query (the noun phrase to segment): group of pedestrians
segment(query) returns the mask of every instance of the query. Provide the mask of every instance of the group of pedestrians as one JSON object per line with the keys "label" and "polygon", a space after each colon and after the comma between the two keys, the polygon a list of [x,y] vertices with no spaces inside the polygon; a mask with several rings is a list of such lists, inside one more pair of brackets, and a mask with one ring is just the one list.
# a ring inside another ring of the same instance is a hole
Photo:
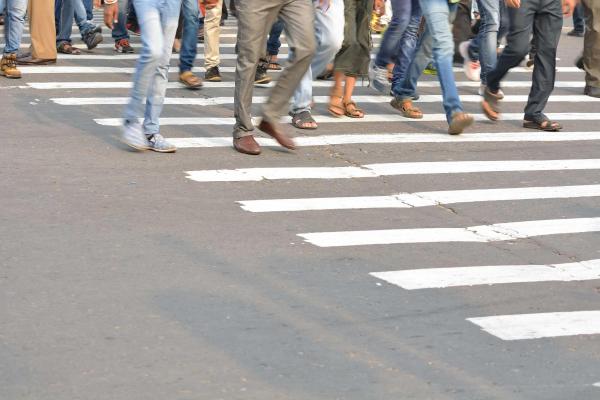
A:
{"label": "group of pedestrians", "polygon": [[[375,57],[371,62],[371,16],[374,9],[381,10],[384,0],[243,0],[231,7],[238,19],[237,58],[235,80],[233,146],[240,153],[256,155],[262,151],[254,138],[254,126],[251,112],[253,85],[270,82],[267,69],[283,70],[263,107],[258,128],[288,149],[295,149],[294,141],[284,133],[279,123],[281,116],[288,111],[295,128],[318,129],[312,114],[312,80],[329,74],[333,79],[327,111],[334,117],[364,118],[365,113],[352,98],[357,80],[369,78],[375,89],[392,96],[391,105],[407,118],[423,119],[423,112],[412,102],[418,98],[417,81],[432,62],[440,83],[449,134],[461,134],[475,119],[464,111],[454,79],[453,66],[456,54],[452,28],[459,0],[388,0],[393,15]],[[532,84],[523,121],[523,127],[548,131],[561,130],[560,124],[547,118],[543,111],[554,86],[557,49],[564,17],[574,13],[577,22],[583,13],[584,50],[580,64],[586,71],[585,94],[600,98],[600,3],[593,0],[553,0],[473,0],[473,14],[478,16],[476,37],[458,46],[458,52],[465,60],[465,72],[470,80],[479,80],[484,114],[493,121],[501,119],[502,80],[511,69],[522,63],[529,54],[533,65]],[[160,133],[159,121],[167,85],[170,60],[173,50],[180,53],[180,82],[190,89],[199,89],[203,83],[192,71],[199,35],[205,44],[205,81],[220,81],[219,40],[224,0],[129,0],[103,0],[105,23],[112,32],[116,52],[132,52],[127,29],[141,32],[142,47],[137,63],[129,102],[124,111],[123,141],[134,149],[173,152],[177,150]],[[100,5],[100,0],[30,0],[29,11],[33,52],[18,56],[28,0],[0,0],[0,12],[4,11],[6,45],[2,60],[2,76],[20,78],[16,63],[52,62],[57,59],[36,53],[35,24],[42,24],[40,13],[52,11],[56,21],[55,51],[77,55],[78,50],[71,43],[71,25],[75,22],[89,50],[102,41],[101,28],[93,24],[91,16],[92,1]],[[290,51],[286,67],[282,68],[277,60],[282,30],[285,34]],[[576,25],[571,36],[579,36],[582,28]],[[502,49],[499,45],[503,38],[507,42]]]}

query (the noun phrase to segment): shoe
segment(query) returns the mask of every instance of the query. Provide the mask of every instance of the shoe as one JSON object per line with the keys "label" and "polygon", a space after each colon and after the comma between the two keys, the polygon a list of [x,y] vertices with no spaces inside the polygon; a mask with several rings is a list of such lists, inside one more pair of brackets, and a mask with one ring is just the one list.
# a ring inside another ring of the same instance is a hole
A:
{"label": "shoe", "polygon": [[176,152],[177,148],[166,140],[161,134],[154,134],[146,138],[150,145],[149,149],[156,152],[167,153],[171,153]]}
{"label": "shoe", "polygon": [[185,84],[186,88],[194,90],[196,89],[200,89],[203,85],[203,83],[201,79],[192,72],[188,70],[181,73],[180,72],[179,79],[180,83]]}
{"label": "shoe", "polygon": [[449,124],[448,133],[451,135],[457,135],[463,133],[464,129],[470,126],[474,123],[474,117],[469,114],[462,112],[458,112],[453,114],[451,120]]}
{"label": "shoe", "polygon": [[97,45],[103,41],[103,37],[101,33],[96,31],[96,29],[93,30],[88,32],[87,32],[81,36],[88,49],[89,50],[91,50],[98,46]]}
{"label": "shoe", "polygon": [[126,29],[134,35],[136,36],[140,36],[140,28],[138,24],[133,22],[128,22],[126,25]]}
{"label": "shoe", "polygon": [[93,32],[98,33],[102,33],[102,29],[101,25],[97,25],[93,30]]}
{"label": "shoe", "polygon": [[600,88],[598,87],[586,86],[584,90],[584,94],[591,97],[600,98]]}
{"label": "shoe", "polygon": [[486,87],[483,94],[483,99],[481,105],[483,111],[487,118],[493,121],[498,121],[500,118],[500,102],[501,98],[499,97],[498,93],[493,93]]}
{"label": "shoe", "polygon": [[387,68],[378,66],[373,63],[370,69],[369,74],[371,79],[371,83],[374,89],[380,92],[384,93],[386,89],[389,85],[388,76],[388,72]]}
{"label": "shoe", "polygon": [[261,149],[258,143],[257,143],[252,135],[248,135],[240,138],[233,139],[233,146],[235,150],[241,153],[251,155],[258,155],[261,153]]}
{"label": "shoe", "polygon": [[20,71],[17,68],[17,56],[15,52],[10,54],[3,54],[2,58],[0,62],[0,75],[4,76],[10,79],[20,79],[22,75]]}
{"label": "shoe", "polygon": [[568,36],[575,37],[584,37],[585,33],[583,32],[577,31],[574,29],[567,33]]}
{"label": "shoe", "polygon": [[288,137],[282,132],[280,131],[278,125],[268,122],[263,119],[257,128],[275,139],[280,145],[288,149],[293,150],[295,149],[295,145],[292,139]]}
{"label": "shoe", "polygon": [[268,76],[266,72],[266,68],[262,63],[258,65],[255,75],[255,78],[254,83],[257,84],[267,84],[271,82],[271,79],[269,75]]}
{"label": "shoe", "polygon": [[581,55],[576,59],[575,64],[575,66],[581,70],[584,70],[584,63],[583,56]]}
{"label": "shoe", "polygon": [[437,75],[437,70],[433,63],[431,61],[427,66],[423,72],[428,75]]}
{"label": "shoe", "polygon": [[200,27],[198,31],[198,42],[200,43],[204,43],[205,39],[204,32],[204,27]]}
{"label": "shoe", "polygon": [[469,50],[470,41],[466,41],[459,44],[459,54],[464,58],[463,70],[467,78],[471,81],[479,81],[480,77],[481,69],[479,61],[471,59],[469,53],[468,48]]}
{"label": "shoe", "polygon": [[115,51],[118,53],[134,53],[134,51],[133,46],[132,48],[128,39],[121,39],[115,42]]}
{"label": "shoe", "polygon": [[141,151],[150,149],[152,145],[148,140],[147,136],[142,132],[142,126],[138,123],[126,123],[123,127],[121,139],[123,143],[137,150]]}
{"label": "shoe", "polygon": [[410,98],[403,99],[395,98],[389,103],[392,107],[401,112],[401,113],[405,118],[418,119],[422,119],[423,115],[422,111],[417,107],[414,106]]}
{"label": "shoe", "polygon": [[[485,84],[481,84],[478,90],[478,94],[483,97],[485,92],[486,86]],[[498,98],[498,99],[502,100],[504,98],[504,94],[502,90],[500,88],[496,94]]]}
{"label": "shoe", "polygon": [[30,53],[26,53],[24,54],[18,54],[17,57],[17,64],[20,65],[41,65],[54,64],[56,63],[56,59],[45,59],[33,58],[32,54]]}
{"label": "shoe", "polygon": [[205,73],[205,78],[203,78],[207,81],[216,82],[221,82],[222,78],[220,74],[218,66],[213,66],[215,67],[210,67]]}

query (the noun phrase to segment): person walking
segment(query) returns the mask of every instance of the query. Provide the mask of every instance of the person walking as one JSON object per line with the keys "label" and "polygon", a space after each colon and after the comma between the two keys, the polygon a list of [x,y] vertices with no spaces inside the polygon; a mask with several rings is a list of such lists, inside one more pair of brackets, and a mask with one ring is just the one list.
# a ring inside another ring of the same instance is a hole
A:
{"label": "person walking", "polygon": [[578,0],[505,0],[509,9],[510,31],[507,37],[507,44],[498,60],[496,68],[489,72],[487,78],[487,85],[483,92],[482,110],[489,120],[495,121],[500,118],[500,102],[503,96],[500,92],[500,85],[502,80],[511,69],[519,65],[530,50],[530,38],[532,33],[536,48],[534,60],[535,67],[532,76],[532,84],[524,116],[523,127],[547,131],[558,131],[563,128],[558,122],[550,120],[543,112],[547,102],[554,88],[556,69],[556,54],[563,24],[563,14],[570,17]]}
{"label": "person walking", "polygon": [[17,53],[19,50],[24,27],[24,20],[27,9],[27,0],[0,0],[0,10],[6,10],[4,23],[5,39],[6,41],[0,65],[0,75],[4,76],[10,79],[17,79],[21,78],[21,72],[17,67]]}
{"label": "person walking", "polygon": [[[136,66],[129,102],[125,108],[122,132],[122,141],[127,145],[137,150],[150,150],[167,153],[176,151],[176,147],[169,143],[159,132],[159,119],[163,106],[167,85],[170,59],[181,6],[181,0],[133,0],[141,30],[141,36],[142,48]],[[111,30],[118,19],[119,8],[126,6],[126,1],[105,0],[104,17],[105,23]],[[138,121],[143,116],[143,125]]]}
{"label": "person walking", "polygon": [[205,8],[206,8],[206,12],[204,20],[204,35],[205,39],[204,44],[205,64],[205,81],[220,82],[222,79],[219,69],[220,59],[220,42],[221,20],[223,8],[223,0],[215,0],[213,1],[207,1]]}
{"label": "person walking", "polygon": [[29,0],[28,5],[28,16],[31,38],[31,45],[29,51],[21,53],[17,55],[17,61],[19,65],[42,65],[56,63],[57,54],[56,43],[56,37],[54,17],[54,0]]}
{"label": "person walking", "polygon": [[583,93],[592,97],[600,98],[600,1],[596,0],[582,0],[583,7],[587,22],[587,28],[585,32],[584,45],[583,63],[586,74],[586,85]]}
{"label": "person walking", "polygon": [[234,102],[234,112],[236,121],[233,131],[233,145],[235,150],[243,154],[258,155],[262,151],[253,136],[254,127],[251,116],[252,97],[254,81],[260,57],[264,54],[266,36],[277,17],[283,19],[288,43],[294,55],[278,80],[262,110],[262,120],[257,128],[271,136],[281,145],[289,149],[295,149],[294,142],[281,131],[279,120],[296,88],[309,67],[316,48],[314,29],[314,9],[311,0],[245,0],[237,4],[238,29],[237,40],[238,50]]}
{"label": "person walking", "polygon": [[[201,79],[192,71],[197,54],[199,22],[200,11],[198,0],[183,0],[180,19],[181,29],[181,46],[179,50],[180,55],[179,60],[179,81],[189,89],[194,90],[201,88],[203,84]],[[207,1],[208,4],[213,4],[215,1]]]}
{"label": "person walking", "polygon": [[82,0],[56,0],[56,46],[59,53],[70,54],[80,54],[80,50],[72,45],[72,32],[73,20],[77,24],[83,41],[86,45],[88,50],[94,49],[103,39],[100,26],[96,26],[93,22],[88,21],[84,5]]}

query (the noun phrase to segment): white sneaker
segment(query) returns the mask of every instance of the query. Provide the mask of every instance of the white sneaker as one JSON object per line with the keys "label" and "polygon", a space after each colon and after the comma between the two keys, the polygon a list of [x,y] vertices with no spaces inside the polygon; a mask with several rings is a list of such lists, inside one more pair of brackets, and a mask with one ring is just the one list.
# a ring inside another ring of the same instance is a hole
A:
{"label": "white sneaker", "polygon": [[470,41],[466,41],[459,44],[459,54],[463,57],[464,61],[463,68],[465,74],[468,80],[473,81],[479,81],[481,69],[479,61],[470,59],[468,50]]}
{"label": "white sneaker", "polygon": [[380,92],[384,93],[389,85],[388,76],[388,72],[387,68],[378,67],[373,63],[370,69],[370,76],[372,83],[373,88]]}
{"label": "white sneaker", "polygon": [[151,148],[151,144],[148,140],[146,136],[142,131],[142,128],[140,124],[136,122],[136,123],[125,124],[122,129],[122,135],[121,140],[127,145],[137,150],[147,150]]}
{"label": "white sneaker", "polygon": [[149,149],[153,151],[165,153],[169,153],[176,152],[177,148],[166,140],[162,135],[158,134],[153,134],[148,140],[150,145]]}

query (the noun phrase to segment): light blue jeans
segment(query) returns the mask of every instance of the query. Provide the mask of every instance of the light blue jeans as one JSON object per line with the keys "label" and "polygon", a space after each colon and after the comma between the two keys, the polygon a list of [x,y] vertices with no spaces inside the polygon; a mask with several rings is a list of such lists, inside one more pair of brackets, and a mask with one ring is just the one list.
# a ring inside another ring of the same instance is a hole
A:
{"label": "light blue jeans", "polygon": [[[312,99],[312,90],[313,74],[318,75],[324,71],[328,63],[332,62],[337,53],[342,46],[344,30],[344,0],[331,0],[328,10],[315,9],[315,34],[317,45],[316,53],[309,68],[303,77],[293,96],[290,111],[295,114],[304,111],[310,111]],[[315,7],[319,2],[314,2]]]}
{"label": "light blue jeans", "polygon": [[0,10],[2,13],[6,9],[4,29],[6,44],[4,50],[4,54],[8,54],[17,53],[19,49],[24,27],[24,19],[27,8],[27,0],[0,0]]}
{"label": "light blue jeans", "polygon": [[500,2],[505,0],[477,0],[478,7],[480,15],[481,25],[477,37],[471,43],[469,51],[474,52],[478,51],[481,68],[480,78],[483,85],[487,84],[487,74],[495,68],[497,60],[498,33],[500,25]]}
{"label": "light blue jeans", "polygon": [[57,33],[57,44],[64,42],[71,42],[73,19],[77,25],[82,36],[97,27],[95,25],[87,20],[87,14],[82,0],[62,0],[60,4],[60,11],[57,10],[60,16],[58,20]]}
{"label": "light blue jeans", "polygon": [[152,135],[159,132],[159,118],[163,107],[167,84],[171,53],[177,27],[181,5],[181,0],[133,0],[141,32],[142,49],[137,62],[129,103],[126,107],[124,114],[125,124],[136,123],[138,118],[144,115],[143,130],[145,134]]}

